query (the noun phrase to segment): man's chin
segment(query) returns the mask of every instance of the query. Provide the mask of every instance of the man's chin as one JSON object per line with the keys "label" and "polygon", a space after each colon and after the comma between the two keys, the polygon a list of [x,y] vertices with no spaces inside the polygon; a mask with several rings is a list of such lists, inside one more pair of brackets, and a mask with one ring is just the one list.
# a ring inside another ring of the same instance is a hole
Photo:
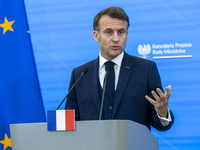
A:
{"label": "man's chin", "polygon": [[115,50],[111,52],[110,56],[113,58],[114,58],[121,54],[123,51],[119,50]]}

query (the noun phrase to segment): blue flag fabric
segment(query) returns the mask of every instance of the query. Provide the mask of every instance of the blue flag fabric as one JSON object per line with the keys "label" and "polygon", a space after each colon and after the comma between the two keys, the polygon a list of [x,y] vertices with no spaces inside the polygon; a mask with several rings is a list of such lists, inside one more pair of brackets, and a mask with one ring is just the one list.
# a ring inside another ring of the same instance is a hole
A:
{"label": "blue flag fabric", "polygon": [[15,123],[26,123],[41,122],[45,122],[46,120],[42,99],[40,91],[34,59],[28,26],[25,8],[23,0],[0,0],[0,150],[8,150],[12,149],[10,137],[10,130],[9,125]]}

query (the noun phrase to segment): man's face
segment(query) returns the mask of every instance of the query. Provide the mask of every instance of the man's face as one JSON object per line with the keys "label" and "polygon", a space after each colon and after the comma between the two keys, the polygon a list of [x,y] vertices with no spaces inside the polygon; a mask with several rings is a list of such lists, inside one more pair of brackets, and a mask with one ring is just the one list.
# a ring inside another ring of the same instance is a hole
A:
{"label": "man's face", "polygon": [[127,21],[123,21],[115,18],[112,18],[107,15],[104,15],[100,18],[99,23],[99,31],[95,31],[93,32],[93,36],[96,42],[99,42],[100,48],[100,52],[102,56],[108,60],[112,60],[113,59],[123,52],[124,49],[126,45],[128,33],[127,28],[128,24]]}

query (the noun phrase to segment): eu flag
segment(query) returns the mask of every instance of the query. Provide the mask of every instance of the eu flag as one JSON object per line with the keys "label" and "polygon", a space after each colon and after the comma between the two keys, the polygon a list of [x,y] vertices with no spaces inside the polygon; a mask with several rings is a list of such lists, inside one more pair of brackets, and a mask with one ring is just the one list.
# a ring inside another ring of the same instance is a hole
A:
{"label": "eu flag", "polygon": [[10,133],[9,124],[18,123],[22,123],[45,122],[46,120],[43,104],[40,91],[34,59],[28,26],[25,8],[23,0],[0,0],[0,150],[10,150],[12,146],[10,137]]}

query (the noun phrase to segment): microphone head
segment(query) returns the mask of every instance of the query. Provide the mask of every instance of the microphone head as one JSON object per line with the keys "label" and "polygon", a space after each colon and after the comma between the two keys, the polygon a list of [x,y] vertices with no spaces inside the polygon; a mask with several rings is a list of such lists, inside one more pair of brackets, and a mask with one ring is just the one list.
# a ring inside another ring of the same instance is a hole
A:
{"label": "microphone head", "polygon": [[109,71],[110,68],[109,65],[106,65],[105,67],[105,71]]}
{"label": "microphone head", "polygon": [[86,74],[87,73],[89,69],[87,68],[86,67],[83,71],[83,74]]}

